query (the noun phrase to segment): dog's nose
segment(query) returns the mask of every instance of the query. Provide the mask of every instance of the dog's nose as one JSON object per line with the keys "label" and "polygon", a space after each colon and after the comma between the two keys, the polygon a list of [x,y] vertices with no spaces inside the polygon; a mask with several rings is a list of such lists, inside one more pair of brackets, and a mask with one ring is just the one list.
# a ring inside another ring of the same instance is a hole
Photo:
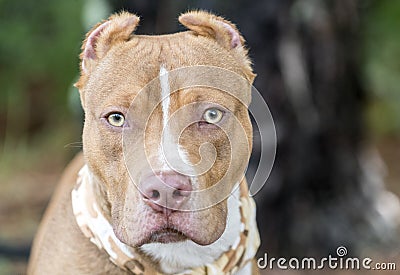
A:
{"label": "dog's nose", "polygon": [[175,211],[180,209],[185,202],[189,199],[192,188],[189,177],[177,173],[162,172],[154,174],[142,180],[139,187],[145,201],[151,208],[157,212],[162,212],[168,215]]}

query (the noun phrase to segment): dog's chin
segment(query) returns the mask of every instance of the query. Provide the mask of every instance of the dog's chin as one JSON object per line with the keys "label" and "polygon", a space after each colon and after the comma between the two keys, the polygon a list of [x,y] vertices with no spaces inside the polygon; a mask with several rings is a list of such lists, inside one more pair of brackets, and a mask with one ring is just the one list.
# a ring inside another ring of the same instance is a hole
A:
{"label": "dog's chin", "polygon": [[130,242],[132,241],[126,239],[122,236],[115,232],[118,239],[122,242],[132,247],[136,247],[137,248],[142,246],[142,245],[154,243],[160,243],[165,244],[183,242],[189,240],[199,245],[203,246],[208,245],[216,241],[212,238],[206,238],[204,239],[200,237],[195,235],[191,236],[190,233],[186,234],[178,230],[171,228],[163,228],[149,232],[139,239],[135,239],[135,242]]}
{"label": "dog's chin", "polygon": [[150,233],[135,246],[139,247],[146,244],[155,243],[160,243],[164,244],[182,242],[188,240],[192,241],[197,244],[202,246],[210,244],[215,241],[204,240],[193,236],[189,236],[177,230],[169,228],[158,230]]}
{"label": "dog's chin", "polygon": [[148,243],[165,243],[163,244],[170,243],[181,242],[186,240],[189,238],[181,232],[170,228],[166,228],[166,229],[159,230],[151,233],[149,237],[145,240],[143,244]]}

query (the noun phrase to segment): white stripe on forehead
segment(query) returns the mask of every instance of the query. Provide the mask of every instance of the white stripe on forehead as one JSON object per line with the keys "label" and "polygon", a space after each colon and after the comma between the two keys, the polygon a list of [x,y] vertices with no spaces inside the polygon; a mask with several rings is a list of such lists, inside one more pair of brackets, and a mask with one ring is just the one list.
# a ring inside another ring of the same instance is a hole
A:
{"label": "white stripe on forehead", "polygon": [[159,151],[159,158],[163,166],[163,169],[169,169],[169,168],[164,157],[164,155],[169,146],[171,146],[171,139],[170,132],[168,124],[169,115],[170,101],[170,92],[169,77],[168,72],[165,67],[161,65],[160,70],[159,77],[161,90],[160,99],[162,104],[163,126],[163,136],[162,140],[164,140],[164,144],[160,144]]}
{"label": "white stripe on forehead", "polygon": [[[161,94],[160,99],[162,102],[163,126],[163,135],[162,139],[163,143],[159,146],[159,159],[163,167],[161,168],[164,170],[173,170],[177,169],[181,171],[181,172],[185,170],[187,174],[194,175],[194,172],[189,168],[185,165],[191,165],[190,160],[189,162],[188,154],[184,148],[176,143],[170,129],[168,121],[169,121],[171,93],[170,89],[169,76],[168,72],[164,66],[161,66],[160,69],[159,77],[161,89]],[[169,162],[169,166],[165,157],[168,154],[170,163]],[[191,171],[186,171],[188,168]]]}
{"label": "white stripe on forehead", "polygon": [[163,121],[163,125],[164,131],[167,131],[166,127],[167,125],[169,113],[170,99],[170,94],[169,77],[168,72],[163,65],[162,67],[161,65],[159,76],[161,88],[161,96],[160,100],[162,100]]}

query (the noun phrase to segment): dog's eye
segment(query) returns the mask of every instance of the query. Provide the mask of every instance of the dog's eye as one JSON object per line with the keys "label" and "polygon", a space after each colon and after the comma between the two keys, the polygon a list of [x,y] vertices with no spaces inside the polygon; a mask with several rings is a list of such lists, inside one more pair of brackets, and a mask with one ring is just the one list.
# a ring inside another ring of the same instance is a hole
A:
{"label": "dog's eye", "polygon": [[211,109],[207,109],[203,115],[203,118],[207,123],[214,124],[218,123],[222,118],[223,116],[223,112],[220,110],[216,108],[209,108]]}
{"label": "dog's eye", "polygon": [[119,113],[112,113],[107,116],[107,120],[110,125],[117,127],[121,127],[123,126],[125,122],[125,118],[123,114]]}

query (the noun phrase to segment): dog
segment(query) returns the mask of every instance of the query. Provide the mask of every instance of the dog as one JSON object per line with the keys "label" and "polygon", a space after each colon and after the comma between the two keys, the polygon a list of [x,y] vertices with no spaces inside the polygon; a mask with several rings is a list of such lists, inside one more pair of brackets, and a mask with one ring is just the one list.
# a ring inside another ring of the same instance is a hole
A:
{"label": "dog", "polygon": [[243,38],[234,24],[220,17],[204,11],[191,11],[180,15],[179,21],[188,31],[162,35],[134,35],[140,20],[136,15],[126,12],[116,14],[95,26],[86,36],[82,47],[80,80],[74,85],[78,88],[85,116],[82,140],[84,149],[67,167],[46,211],[33,244],[27,274],[259,274],[254,258],[260,242],[255,217],[255,203],[249,195],[244,176],[252,146],[252,128],[248,112],[251,96],[251,86],[255,77]]}

